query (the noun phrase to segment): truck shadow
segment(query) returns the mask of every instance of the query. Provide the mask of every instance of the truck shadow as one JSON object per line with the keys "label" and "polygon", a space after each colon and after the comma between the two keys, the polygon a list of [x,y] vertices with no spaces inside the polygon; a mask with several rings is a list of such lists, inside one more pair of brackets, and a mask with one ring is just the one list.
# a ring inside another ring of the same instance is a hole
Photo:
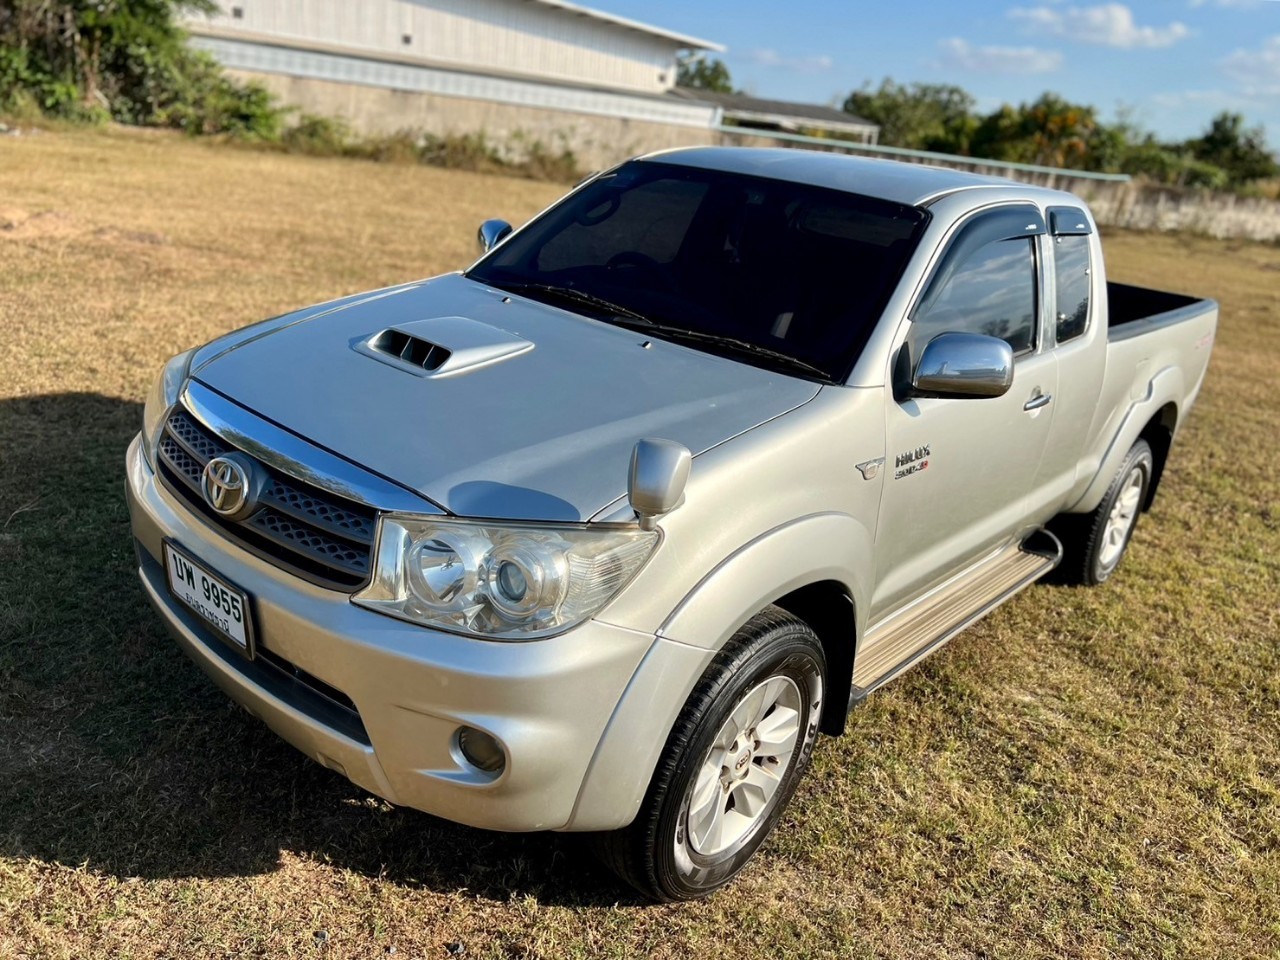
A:
{"label": "truck shadow", "polygon": [[122,488],[125,449],[141,422],[141,404],[96,395],[67,393],[0,401],[0,793],[0,856],[38,859],[128,878],[247,876],[274,871],[289,857],[317,860],[391,882],[507,902],[515,893],[566,906],[637,901],[590,856],[580,838],[555,834],[505,835],[471,829],[385,804],[303,757],[221,695],[170,641],[143,597],[138,581]]}

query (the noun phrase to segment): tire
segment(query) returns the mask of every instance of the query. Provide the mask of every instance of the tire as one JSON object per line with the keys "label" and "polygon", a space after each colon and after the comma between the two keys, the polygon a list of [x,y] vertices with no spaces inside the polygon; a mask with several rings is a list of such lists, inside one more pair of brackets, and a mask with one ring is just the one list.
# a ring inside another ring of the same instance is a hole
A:
{"label": "tire", "polygon": [[623,829],[595,836],[595,846],[605,863],[623,880],[652,900],[667,902],[700,899],[734,879],[765,840],[788,803],[809,764],[821,714],[826,664],[820,641],[805,623],[778,608],[770,607],[753,617],[719,652],[693,690],[671,732],[635,821]]}
{"label": "tire", "polygon": [[1154,469],[1154,458],[1149,443],[1140,439],[1130,449],[1098,507],[1088,515],[1061,515],[1050,527],[1063,543],[1064,557],[1054,578],[1060,582],[1092,586],[1104,583],[1111,577],[1122,561],[1147,498]]}

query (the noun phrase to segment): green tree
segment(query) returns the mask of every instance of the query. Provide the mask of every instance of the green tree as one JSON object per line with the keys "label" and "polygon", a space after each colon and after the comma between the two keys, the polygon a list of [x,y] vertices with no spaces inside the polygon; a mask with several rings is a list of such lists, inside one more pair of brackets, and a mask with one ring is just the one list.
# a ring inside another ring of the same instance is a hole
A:
{"label": "green tree", "polygon": [[1121,148],[1113,142],[1106,142],[1094,108],[1071,103],[1055,94],[1047,92],[1034,102],[1016,107],[1005,105],[982,120],[972,138],[972,154],[994,159],[1059,167],[1085,169],[1098,166],[1094,153],[1096,148],[1104,146],[1110,153],[1118,152]]}
{"label": "green tree", "polygon": [[1199,138],[1187,141],[1185,146],[1195,159],[1218,167],[1224,171],[1232,185],[1242,185],[1252,181],[1280,175],[1280,166],[1267,145],[1263,128],[1257,127],[1246,129],[1244,117],[1240,114],[1224,111],[1213,118],[1208,130]]}
{"label": "green tree", "polygon": [[887,77],[875,89],[868,84],[848,96],[843,105],[844,111],[880,125],[880,143],[914,149],[963,154],[969,152],[970,140],[978,122],[974,115],[975,100],[968,92],[958,86],[943,84],[899,84]]}
{"label": "green tree", "polygon": [[718,59],[710,59],[700,54],[690,54],[677,59],[677,86],[727,94],[735,92],[729,71],[724,62]]}
{"label": "green tree", "polygon": [[271,139],[278,136],[284,115],[261,86],[232,83],[208,55],[189,49],[177,19],[185,12],[210,12],[217,7],[211,0],[0,0],[0,107],[12,106],[25,98],[47,114],[74,118],[105,117],[132,124],[169,124],[203,132],[228,132]]}
{"label": "green tree", "polygon": [[215,6],[208,0],[8,0],[0,4],[0,45],[9,64],[22,64],[5,78],[10,84],[35,82],[43,96],[41,105],[52,112],[67,113],[79,110],[108,113],[129,120],[155,100],[158,87],[163,87],[185,54],[184,38],[175,20],[181,10],[211,10]]}

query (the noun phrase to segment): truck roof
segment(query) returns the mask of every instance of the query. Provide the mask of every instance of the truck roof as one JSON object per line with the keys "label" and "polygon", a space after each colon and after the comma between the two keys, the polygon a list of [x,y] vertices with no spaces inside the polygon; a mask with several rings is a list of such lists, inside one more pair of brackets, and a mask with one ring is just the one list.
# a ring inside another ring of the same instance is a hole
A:
{"label": "truck roof", "polygon": [[874,197],[914,206],[956,190],[977,187],[1008,187],[1016,184],[1030,191],[1036,188],[1000,177],[978,175],[947,168],[821,151],[792,148],[694,147],[677,149],[650,154],[640,159],[791,181]]}

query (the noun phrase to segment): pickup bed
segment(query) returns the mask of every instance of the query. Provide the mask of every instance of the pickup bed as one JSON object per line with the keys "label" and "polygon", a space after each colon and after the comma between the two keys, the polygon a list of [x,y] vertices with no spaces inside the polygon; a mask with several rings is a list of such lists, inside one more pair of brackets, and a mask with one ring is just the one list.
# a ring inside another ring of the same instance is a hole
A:
{"label": "pickup bed", "polygon": [[1115,574],[1139,516],[1153,504],[1173,443],[1205,376],[1218,314],[1213,302],[1107,282],[1098,231],[1085,205],[1072,195],[948,170],[795,150],[697,148],[645,156],[591,178],[518,231],[492,220],[479,229],[484,256],[468,270],[314,306],[234,332],[170,360],[147,398],[142,431],[127,451],[128,496],[143,588],[178,642],[220,687],[307,755],[390,801],[491,830],[587,830],[621,878],[657,900],[701,897],[732,879],[766,838],[802,777],[818,734],[840,735],[852,706],[1041,576],[1097,585]]}

